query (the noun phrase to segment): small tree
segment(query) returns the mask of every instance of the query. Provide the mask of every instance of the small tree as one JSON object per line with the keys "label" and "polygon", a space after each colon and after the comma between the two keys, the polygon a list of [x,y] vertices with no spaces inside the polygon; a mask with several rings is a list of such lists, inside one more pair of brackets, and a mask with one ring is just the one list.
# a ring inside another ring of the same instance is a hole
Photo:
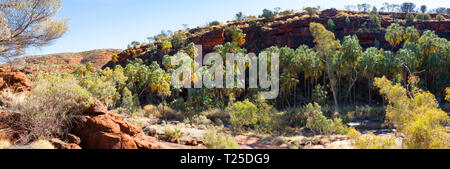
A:
{"label": "small tree", "polygon": [[404,2],[406,3],[401,4],[400,8],[402,12],[408,13],[413,12],[414,12],[414,11],[416,7],[417,6],[413,3],[409,2]]}
{"label": "small tree", "polygon": [[347,27],[351,26],[351,21],[349,17],[346,17],[345,19],[345,23]]}
{"label": "small tree", "polygon": [[264,13],[260,16],[266,19],[267,20],[273,20],[275,17],[276,15],[277,14],[272,11],[268,9],[264,9],[263,12]]}
{"label": "small tree", "polygon": [[374,32],[380,30],[381,28],[381,22],[377,12],[373,11],[371,13],[370,11],[369,17],[368,28],[372,31]]}
{"label": "small tree", "polygon": [[238,12],[235,16],[235,19],[239,21],[243,20],[244,18],[244,16],[242,12]]}
{"label": "small tree", "polygon": [[232,105],[229,109],[230,113],[230,122],[237,130],[241,130],[244,125],[253,125],[257,123],[257,113],[258,109],[257,106],[252,103],[247,99],[248,100],[246,100],[242,102],[237,102],[233,104]]}
{"label": "small tree", "polygon": [[321,105],[325,105],[327,98],[328,93],[324,88],[323,86],[319,85],[317,85],[313,91],[312,96],[312,97],[314,101],[315,102],[316,102]]}
{"label": "small tree", "polygon": [[315,48],[319,57],[323,62],[328,76],[330,80],[330,85],[334,100],[336,109],[339,107],[337,96],[338,92],[337,83],[336,67],[332,66],[337,53],[336,51],[341,48],[340,41],[335,39],[335,35],[331,32],[327,30],[322,24],[316,23],[310,23],[310,31],[314,37],[314,41],[316,44]]}
{"label": "small tree", "polygon": [[330,18],[327,23],[327,26],[328,30],[332,31],[333,33],[335,30],[335,26],[337,25],[335,25],[333,20]]}
{"label": "small tree", "polygon": [[407,13],[406,16],[405,20],[406,18],[406,25],[412,25],[414,22],[415,17],[413,13]]}
{"label": "small tree", "polygon": [[420,10],[422,13],[426,13],[427,11],[427,6],[426,5],[422,5],[420,8]]}
{"label": "small tree", "polygon": [[316,8],[311,7],[308,7],[304,8],[304,9],[310,17],[311,18],[317,13],[318,9]]}

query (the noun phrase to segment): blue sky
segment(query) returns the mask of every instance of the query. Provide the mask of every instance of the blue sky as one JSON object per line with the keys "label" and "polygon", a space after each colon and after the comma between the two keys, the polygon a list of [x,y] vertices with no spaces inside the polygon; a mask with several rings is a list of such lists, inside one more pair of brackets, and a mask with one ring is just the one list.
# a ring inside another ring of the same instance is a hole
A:
{"label": "blue sky", "polygon": [[[324,9],[333,7],[338,9],[343,7],[348,4],[353,5],[363,3],[376,4],[379,8],[383,2],[401,4],[404,0],[307,0],[63,0],[62,4],[62,8],[57,17],[70,19],[69,23],[70,29],[64,36],[56,41],[52,45],[37,49],[29,49],[26,55],[48,54],[52,53],[71,52],[77,52],[95,49],[105,49],[109,48],[120,49],[124,49],[130,42],[135,40],[143,42],[146,41],[146,37],[158,34],[163,30],[177,30],[183,28],[182,24],[186,24],[192,28],[216,20],[223,22],[233,19],[235,14],[240,11],[247,15],[259,15],[264,8],[271,9],[278,7],[284,9],[293,9],[298,10],[308,6],[320,6]],[[431,4],[429,0],[408,0],[419,6],[425,4],[430,9],[443,6],[448,8],[450,5],[449,0],[434,0]]]}

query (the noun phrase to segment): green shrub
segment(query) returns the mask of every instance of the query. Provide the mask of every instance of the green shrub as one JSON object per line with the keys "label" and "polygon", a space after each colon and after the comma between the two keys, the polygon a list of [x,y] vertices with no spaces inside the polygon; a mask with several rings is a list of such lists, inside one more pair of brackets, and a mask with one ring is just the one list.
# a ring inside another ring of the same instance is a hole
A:
{"label": "green shrub", "polygon": [[419,13],[418,13],[416,17],[416,20],[422,21],[426,21],[431,19],[431,16],[429,14]]}
{"label": "green shrub", "polygon": [[180,138],[184,136],[186,134],[179,129],[174,127],[175,128],[167,127],[164,132],[165,134],[165,136],[169,141],[174,142],[180,143]]}
{"label": "green shrub", "polygon": [[129,113],[131,113],[135,111],[137,106],[138,107],[139,107],[139,103],[137,99],[127,87],[126,87],[122,90],[121,107],[127,109]]}
{"label": "green shrub", "polygon": [[222,24],[218,21],[213,21],[209,23],[208,26],[215,26],[220,25]]}
{"label": "green shrub", "polygon": [[445,20],[446,19],[443,15],[439,14],[436,16],[436,20],[441,21]]}
{"label": "green shrub", "polygon": [[356,130],[352,128],[352,129],[349,130],[348,134],[352,140],[351,143],[355,148],[360,149],[389,149],[396,148],[396,142],[395,137],[390,136],[388,137],[376,136],[372,134],[367,135],[363,136]]}
{"label": "green shrub", "polygon": [[310,17],[311,19],[318,11],[318,9],[316,8],[311,7],[308,7],[304,8],[304,9]]}
{"label": "green shrub", "polygon": [[266,100],[262,99],[259,96],[256,100],[256,105],[258,109],[257,114],[257,122],[255,126],[255,130],[258,132],[263,133],[268,133],[270,134],[276,132],[281,132],[284,127],[283,122],[281,118],[281,114],[272,106],[268,104],[267,104]]}
{"label": "green shrub", "polygon": [[283,111],[280,119],[285,123],[285,125],[293,127],[302,127],[306,125],[307,119],[307,115],[303,109],[304,108],[290,108]]}
{"label": "green shrub", "polygon": [[237,149],[239,146],[236,141],[233,137],[225,134],[219,133],[218,133],[216,129],[213,128],[204,133],[202,138],[205,145],[208,149]]}
{"label": "green shrub", "polygon": [[328,93],[321,85],[317,85],[314,89],[312,94],[312,98],[314,102],[321,104],[319,105],[324,105],[326,102]]}
{"label": "green shrub", "polygon": [[280,16],[284,16],[294,14],[294,11],[292,10],[283,10],[285,11],[281,11],[279,14]]}
{"label": "green shrub", "polygon": [[237,102],[233,104],[229,107],[230,115],[230,122],[237,130],[241,130],[243,126],[248,125],[254,125],[258,122],[258,118],[257,114],[258,108],[252,103],[247,99],[248,100],[246,100],[242,102]]}
{"label": "green shrub", "polygon": [[414,23],[414,21],[415,17],[413,13],[407,13],[405,18],[406,22],[406,25],[410,25]]}
{"label": "green shrub", "polygon": [[219,108],[213,108],[215,109],[210,109],[201,113],[201,114],[206,116],[209,119],[215,122],[219,121],[223,123],[229,123],[230,115],[226,110],[223,110]]}
{"label": "green shrub", "polygon": [[[104,103],[110,108],[115,106],[116,102],[120,100],[120,87],[124,85],[128,77],[125,77],[123,69],[121,67],[117,67],[113,69],[107,68],[103,70],[97,71],[88,71],[85,73],[81,74],[77,71],[73,72],[77,78],[80,82],[80,86],[89,91],[95,97]],[[83,69],[88,69],[87,67]]]}
{"label": "green shrub", "polygon": [[274,19],[276,15],[276,13],[270,10],[266,9],[264,9],[263,12],[264,13],[260,16],[266,19],[267,20],[274,20]]}
{"label": "green shrub", "polygon": [[333,32],[335,31],[335,26],[336,26],[333,20],[330,18],[327,22],[327,29]]}
{"label": "green shrub", "polygon": [[35,125],[28,136],[29,136],[31,140],[41,138],[51,138],[62,135],[67,133],[70,128],[75,121],[75,118],[85,111],[93,102],[91,98],[91,94],[80,86],[78,85],[78,81],[70,74],[65,73],[61,74],[42,74],[38,75],[35,85],[28,97],[24,97],[18,101],[14,101],[7,104],[9,109],[24,113],[30,117],[31,123]]}
{"label": "green shrub", "polygon": [[380,30],[381,28],[381,22],[380,17],[377,12],[373,11],[371,11],[369,15],[369,18],[368,25],[367,25],[370,31],[374,32]]}
{"label": "green shrub", "polygon": [[345,19],[345,23],[347,27],[351,26],[351,21],[349,17],[346,17]]}
{"label": "green shrub", "polygon": [[340,134],[347,133],[348,128],[347,127],[343,125],[343,123],[341,119],[327,119],[323,114],[321,110],[321,106],[316,103],[312,104],[308,104],[305,108],[306,113],[308,116],[306,127],[312,131],[316,134],[324,134],[328,135],[334,133],[338,133]]}
{"label": "green shrub", "polygon": [[315,133],[322,134],[331,134],[331,126],[333,122],[332,120],[326,118],[321,111],[321,107],[316,103],[314,105],[312,104],[308,104],[305,109],[308,116],[306,127]]}
{"label": "green shrub", "polygon": [[374,83],[376,87],[380,88],[380,93],[386,97],[389,102],[386,112],[387,121],[397,127],[397,131],[404,134],[403,144],[403,148],[414,149],[446,149],[450,147],[450,135],[444,125],[448,123],[450,120],[447,113],[438,108],[439,105],[434,95],[429,92],[424,91],[416,87],[418,77],[412,75],[408,81],[411,88],[410,92],[399,84],[395,84],[387,79],[386,77],[380,78],[376,78]]}
{"label": "green shrub", "polygon": [[171,43],[174,49],[178,50],[184,47],[185,47],[185,43],[184,38],[186,36],[183,32],[179,31],[180,32],[176,32],[171,38]]}
{"label": "green shrub", "polygon": [[212,121],[205,116],[203,115],[195,115],[190,119],[185,119],[185,123],[190,123],[200,126],[200,125],[204,125],[206,126],[212,124]]}

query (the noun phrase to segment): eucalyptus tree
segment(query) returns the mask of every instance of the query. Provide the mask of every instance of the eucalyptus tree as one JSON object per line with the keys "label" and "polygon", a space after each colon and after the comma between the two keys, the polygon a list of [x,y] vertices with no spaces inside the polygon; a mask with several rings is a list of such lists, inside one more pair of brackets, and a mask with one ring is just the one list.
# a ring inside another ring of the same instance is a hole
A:
{"label": "eucalyptus tree", "polygon": [[341,50],[343,55],[343,63],[341,67],[344,69],[340,70],[344,72],[344,74],[348,76],[348,82],[349,82],[347,90],[347,94],[351,95],[351,91],[355,84],[357,80],[358,74],[357,63],[362,54],[362,48],[356,35],[352,35],[354,36],[348,36],[344,37],[344,41],[343,41]]}
{"label": "eucalyptus tree", "polygon": [[324,63],[326,71],[330,80],[330,87],[333,94],[334,104],[337,109],[339,105],[337,97],[338,92],[337,83],[337,78],[336,71],[332,65],[332,61],[338,54],[337,50],[341,48],[340,41],[335,39],[335,35],[331,32],[326,29],[322,24],[316,23],[310,23],[310,31],[314,38],[315,47],[318,55]]}
{"label": "eucalyptus tree", "polygon": [[67,32],[68,28],[68,19],[56,19],[55,17],[61,7],[61,0],[0,0],[0,57],[9,60],[12,58],[23,54],[28,47],[43,47],[53,42]]}

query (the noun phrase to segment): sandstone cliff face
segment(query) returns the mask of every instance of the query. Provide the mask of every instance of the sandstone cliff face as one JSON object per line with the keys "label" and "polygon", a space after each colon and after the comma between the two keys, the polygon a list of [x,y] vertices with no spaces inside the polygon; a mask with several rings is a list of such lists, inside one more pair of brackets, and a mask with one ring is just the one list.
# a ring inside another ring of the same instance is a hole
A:
{"label": "sandstone cliff face", "polygon": [[[292,48],[296,48],[300,45],[305,44],[313,47],[313,38],[309,30],[309,23],[314,22],[320,23],[327,25],[328,19],[332,19],[336,25],[334,33],[338,39],[343,39],[344,36],[351,35],[357,35],[362,46],[366,48],[374,45],[377,40],[381,48],[390,49],[389,45],[384,38],[385,33],[384,29],[394,22],[394,18],[398,20],[404,20],[406,13],[384,12],[379,12],[381,22],[382,30],[376,32],[372,32],[362,29],[365,22],[369,22],[369,14],[360,12],[348,11],[339,11],[331,9],[323,11],[317,16],[311,18],[305,13],[297,13],[290,15],[277,17],[274,21],[265,21],[262,19],[255,20],[260,24],[254,25],[248,21],[241,22],[233,21],[221,26],[205,27],[192,29],[188,32],[193,35],[186,39],[186,44],[192,42],[203,47],[203,54],[211,52],[216,45],[224,44],[227,40],[225,29],[228,26],[235,25],[240,27],[247,36],[245,46],[249,51],[258,53],[261,50],[274,45],[281,46],[287,46]],[[450,19],[447,15],[446,21],[438,21],[434,20],[426,21],[416,21],[413,26],[422,31],[427,30],[434,30],[438,36],[450,39]],[[131,54],[128,49],[119,54],[119,64],[123,66],[126,65],[128,59],[138,57],[147,60],[152,60],[160,62],[163,55],[159,52],[152,54],[145,53],[148,46],[144,45],[140,48],[144,51],[143,54]],[[346,16],[350,19],[350,26],[345,23]],[[110,62],[104,67],[111,67],[115,64]],[[436,14],[431,14],[432,19],[436,17]],[[174,54],[173,52],[168,54]]]}

